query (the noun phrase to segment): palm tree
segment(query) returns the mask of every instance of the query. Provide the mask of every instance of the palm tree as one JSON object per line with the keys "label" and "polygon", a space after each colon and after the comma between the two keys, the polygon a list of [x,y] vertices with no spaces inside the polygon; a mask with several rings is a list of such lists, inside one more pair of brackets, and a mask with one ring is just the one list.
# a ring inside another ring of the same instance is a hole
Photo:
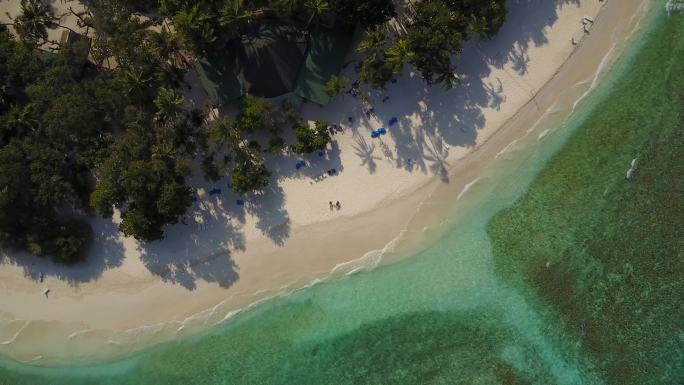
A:
{"label": "palm tree", "polygon": [[363,39],[359,44],[357,50],[361,53],[367,55],[366,60],[372,62],[378,59],[384,48],[387,38],[387,32],[379,26],[367,31]]}
{"label": "palm tree", "polygon": [[257,159],[259,154],[252,151],[245,145],[245,140],[237,125],[233,124],[228,117],[222,117],[214,123],[210,131],[210,138],[216,147],[216,149],[221,149],[224,145],[227,146],[228,150],[232,155],[232,159],[238,164],[248,164],[253,162]]}
{"label": "palm tree", "polygon": [[394,45],[387,49],[385,53],[386,61],[390,66],[392,68],[392,72],[395,76],[400,74],[403,68],[404,63],[408,62],[413,56],[408,39],[402,38],[396,41]]}
{"label": "palm tree", "polygon": [[358,99],[362,104],[366,106],[370,106],[372,105],[372,101],[369,93],[367,92],[360,92],[358,96]]}
{"label": "palm tree", "polygon": [[208,13],[200,8],[199,4],[196,4],[188,10],[183,10],[174,16],[174,26],[188,48],[195,53],[201,52],[217,40],[214,30],[210,23],[212,16]]}
{"label": "palm tree", "polygon": [[307,0],[304,4],[306,9],[309,14],[308,26],[310,26],[313,21],[318,21],[322,14],[323,14],[331,8],[326,0]]}
{"label": "palm tree", "polygon": [[176,66],[177,56],[180,50],[180,46],[178,36],[174,33],[169,31],[167,27],[163,26],[159,32],[149,30],[148,36],[151,50],[157,58],[159,60],[163,62],[169,61]]}
{"label": "palm tree", "polygon": [[339,77],[335,75],[332,75],[329,81],[325,85],[325,92],[332,98],[336,97],[345,90],[349,82],[348,78],[343,76]]}
{"label": "palm tree", "polygon": [[164,159],[173,160],[176,154],[174,147],[170,143],[164,142],[152,145],[152,158],[157,159]]}
{"label": "palm tree", "polygon": [[149,91],[153,79],[146,71],[140,68],[127,68],[120,72],[121,76],[120,80],[128,94],[135,100],[141,100],[145,94]]}
{"label": "palm tree", "polygon": [[49,9],[38,0],[21,0],[21,14],[15,20],[14,26],[17,33],[21,39],[35,45],[40,45],[48,40],[48,28],[53,29],[57,26],[55,17],[51,13]]}
{"label": "palm tree", "polygon": [[[60,18],[54,16],[49,8],[43,4],[40,0],[21,0],[21,14],[15,19],[14,26],[17,33],[22,40],[35,45],[39,45],[48,42],[48,29],[63,28],[77,34],[78,32],[66,26],[59,24]],[[59,45],[59,42],[54,41],[50,41],[51,44]]]}
{"label": "palm tree", "polygon": [[454,68],[450,64],[450,62],[445,62],[440,65],[438,70],[436,74],[436,79],[433,81],[435,84],[440,83],[447,89],[451,89],[455,86],[460,83],[461,80],[458,75],[454,72]]}
{"label": "palm tree", "polygon": [[163,123],[180,113],[185,100],[183,96],[170,89],[160,88],[159,93],[155,99],[154,104],[157,109],[155,116],[160,123]]}
{"label": "palm tree", "polygon": [[232,147],[238,146],[242,140],[240,133],[235,127],[227,116],[225,116],[215,121],[209,132],[210,139],[218,149],[225,145]]}
{"label": "palm tree", "polygon": [[163,62],[154,69],[154,79],[159,85],[170,88],[178,88],[183,81],[184,74],[183,70],[167,62]]}
{"label": "palm tree", "polygon": [[467,25],[468,33],[479,36],[480,38],[484,38],[488,37],[490,32],[489,25],[487,21],[484,17],[479,18],[475,15],[471,15]]}
{"label": "palm tree", "polygon": [[29,103],[22,107],[18,107],[17,105],[13,104],[7,112],[5,116],[5,120],[9,128],[13,131],[15,135],[22,135],[37,129],[39,129],[40,122],[35,118],[36,112],[33,107],[33,104]]}
{"label": "palm tree", "polygon": [[220,11],[219,22],[221,26],[226,27],[232,37],[238,34],[242,27],[244,22],[252,16],[251,12],[246,10],[244,6],[244,0],[230,0]]}

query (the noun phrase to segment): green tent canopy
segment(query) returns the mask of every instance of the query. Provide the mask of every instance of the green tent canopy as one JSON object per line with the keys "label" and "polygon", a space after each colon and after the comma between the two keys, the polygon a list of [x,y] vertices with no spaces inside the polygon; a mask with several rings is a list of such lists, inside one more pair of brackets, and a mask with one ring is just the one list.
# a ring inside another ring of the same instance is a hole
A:
{"label": "green tent canopy", "polygon": [[277,97],[293,91],[301,68],[304,62],[307,49],[307,40],[304,34],[293,26],[276,20],[270,20],[253,25],[236,45],[235,50],[238,54],[242,65],[241,78],[246,91],[253,95],[268,98]]}
{"label": "green tent canopy", "polygon": [[226,50],[219,55],[215,55],[210,58],[202,58],[196,61],[195,66],[200,82],[214,104],[219,105],[224,105],[243,96],[245,93],[244,89],[238,77],[239,73],[239,67],[236,54]]}
{"label": "green tent canopy", "polygon": [[332,75],[337,75],[341,70],[348,52],[353,41],[354,29],[340,26],[333,28],[319,28],[316,32],[312,33],[309,50],[305,63],[301,70],[297,84],[294,91],[296,95],[322,105],[327,105],[330,101],[330,97],[324,90],[326,84],[330,79]]}
{"label": "green tent canopy", "polygon": [[197,61],[195,66],[203,86],[215,104],[223,105],[248,93],[260,97],[271,98],[280,96],[293,91],[300,69],[304,62],[307,46],[305,35],[292,26],[276,20],[270,20],[249,26],[242,38],[231,41],[222,51]]}
{"label": "green tent canopy", "polygon": [[223,50],[196,61],[195,66],[201,83],[214,104],[223,105],[249,94],[260,97],[271,98],[291,93],[322,105],[328,104],[330,98],[324,90],[325,85],[333,74],[339,74],[353,39],[353,29],[339,27],[333,28],[321,27],[306,40],[305,35],[293,26],[277,20],[269,20],[251,26],[242,38],[231,41]]}

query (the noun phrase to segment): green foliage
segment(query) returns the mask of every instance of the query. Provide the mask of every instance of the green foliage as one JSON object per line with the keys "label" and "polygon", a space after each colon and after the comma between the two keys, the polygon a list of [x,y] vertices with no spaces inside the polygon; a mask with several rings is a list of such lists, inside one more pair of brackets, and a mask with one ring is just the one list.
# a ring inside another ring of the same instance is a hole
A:
{"label": "green foliage", "polygon": [[[121,95],[116,93],[110,76],[97,74],[87,80],[81,80],[82,62],[72,50],[66,47],[47,65],[41,64],[36,53],[22,43],[14,42],[5,30],[0,35],[0,74],[3,83],[10,86],[2,90],[5,107],[0,110],[0,164],[2,196],[1,200],[0,243],[4,246],[30,251],[41,256],[49,256],[60,262],[71,263],[81,259],[91,241],[92,235],[87,223],[73,213],[83,205],[82,200],[91,193],[90,170],[100,162],[111,139],[110,125],[120,111]],[[100,91],[102,87],[112,92]]]}
{"label": "green foliage", "polygon": [[[176,59],[179,48],[176,37],[166,30],[151,32],[148,28],[151,24],[133,15],[136,5],[124,0],[111,1],[94,1],[81,16],[79,24],[94,31],[94,52],[105,62],[112,56],[119,66],[108,72],[90,71],[84,79],[84,60],[79,46],[64,46],[50,61],[42,61],[32,46],[45,40],[45,29],[57,27],[50,12],[39,2],[23,1],[24,13],[18,21],[24,42],[15,42],[5,28],[0,29],[0,122],[0,171],[5,182],[1,184],[0,245],[25,250],[64,262],[73,262],[82,257],[92,237],[88,225],[73,214],[87,199],[99,214],[112,215],[114,206],[122,211],[121,232],[149,241],[162,237],[162,226],[174,222],[192,202],[192,193],[183,180],[190,170],[181,157],[194,155],[207,144],[200,111],[187,111],[181,108],[182,98],[172,90],[183,76]],[[97,175],[97,184],[93,192],[93,175]]]}
{"label": "green foliage", "polygon": [[231,181],[234,192],[235,191],[239,194],[263,190],[269,183],[269,179],[272,173],[261,163],[245,163],[235,167],[231,174]]}
{"label": "green foliage", "polygon": [[237,117],[236,126],[241,130],[251,133],[259,131],[277,132],[280,128],[276,118],[275,109],[272,103],[264,98],[259,98],[251,95],[247,95],[243,98],[241,108]]}
{"label": "green foliage", "polygon": [[269,141],[268,151],[273,155],[277,155],[281,152],[284,147],[285,149],[285,142],[281,137],[277,136],[272,138]]}
{"label": "green foliage", "polygon": [[502,25],[504,24],[507,12],[505,4],[505,0],[489,0],[485,1],[479,0],[445,0],[451,9],[465,16],[466,18],[465,22],[467,33],[485,39],[493,38],[498,32]]}
{"label": "green foliage", "polygon": [[180,43],[178,35],[169,31],[167,27],[163,26],[160,31],[150,30],[146,31],[148,35],[147,39],[149,46],[149,52],[156,56],[157,59],[161,61],[170,60],[173,64],[177,64],[176,62],[180,49]]}
{"label": "green foliage", "polygon": [[52,14],[50,9],[39,0],[21,0],[21,12],[16,18],[14,24],[16,32],[23,41],[32,45],[37,46],[47,42],[48,38],[48,29],[53,29],[57,26],[55,18]]}
{"label": "green foliage", "polygon": [[225,145],[235,146],[242,139],[239,132],[227,116],[224,116],[218,120],[209,128],[209,139],[215,146],[219,148]]}
{"label": "green foliage", "polygon": [[299,113],[292,102],[287,99],[283,99],[281,103],[281,112],[286,122],[288,122],[292,124],[296,123],[299,119]]}
{"label": "green foliage", "polygon": [[219,23],[224,29],[225,33],[229,35],[231,38],[239,35],[242,31],[247,22],[251,17],[251,12],[246,9],[244,0],[230,0],[219,10]]}
{"label": "green foliage", "polygon": [[308,15],[308,26],[315,22],[317,23],[323,14],[330,10],[330,6],[327,0],[304,0],[304,7],[305,11]]}
{"label": "green foliage", "polygon": [[392,69],[385,59],[385,47],[388,38],[386,29],[380,27],[374,27],[366,32],[365,36],[359,44],[357,50],[361,53],[365,55],[365,59],[363,60],[359,77],[362,82],[367,83],[376,88],[384,88],[387,83],[391,80],[392,74]]}
{"label": "green foliage", "polygon": [[400,38],[389,48],[385,52],[386,64],[391,70],[393,76],[397,76],[402,72],[404,64],[411,61],[413,58],[414,54],[411,50],[409,39],[404,38]]}
{"label": "green foliage", "polygon": [[[492,38],[504,23],[506,14],[505,2],[501,0],[480,1],[476,0],[424,0],[417,2],[411,9],[411,21],[404,36],[394,36],[389,39],[386,30],[377,26],[379,21],[392,16],[394,11],[387,8],[384,15],[380,10],[369,14],[371,18],[380,17],[378,21],[369,21],[357,15],[357,19],[368,28],[366,35],[357,48],[365,57],[361,67],[360,80],[376,88],[383,88],[391,78],[401,73],[404,64],[409,63],[417,69],[428,84],[442,84],[448,88],[453,87],[458,81],[451,59],[453,55],[460,53],[463,41],[471,34],[484,38]],[[370,7],[385,9],[382,0],[373,0],[357,5],[355,1],[341,1],[335,4],[340,10],[350,8],[368,9]],[[387,49],[389,40],[394,40]]]}
{"label": "green foliage", "polygon": [[[247,142],[237,124],[232,124],[226,116],[213,123],[210,129],[209,137],[212,151],[204,160],[203,169],[206,177],[211,180],[215,178],[217,180],[224,171],[229,167],[233,189],[240,194],[262,190],[268,185],[271,172],[265,167],[260,144],[255,141]],[[226,154],[223,164],[216,164],[215,154],[222,152]]]}
{"label": "green foliage", "polygon": [[410,50],[413,54],[410,61],[421,74],[428,84],[442,83],[447,87],[453,87],[457,81],[451,61],[451,56],[460,51],[462,43],[465,38],[464,29],[466,17],[462,14],[454,11],[442,0],[428,0],[417,3],[414,19],[408,30],[407,40]]}
{"label": "green foliage", "polygon": [[28,250],[39,256],[49,256],[60,262],[71,263],[81,259],[92,239],[88,223],[74,220],[64,220],[60,218],[59,209],[70,207],[75,194],[74,183],[69,180],[69,169],[57,151],[43,144],[32,143],[24,139],[17,139],[0,148],[0,215],[0,246]]}
{"label": "green foliage", "polygon": [[324,89],[327,94],[332,98],[336,98],[339,94],[344,92],[347,87],[349,82],[348,78],[343,76],[339,77],[335,75],[332,75],[328,82],[325,85]]}
{"label": "green foliage", "polygon": [[45,64],[40,60],[38,53],[30,46],[21,42],[17,42],[13,40],[11,34],[4,28],[0,26],[0,84],[2,84],[2,94],[6,94],[11,88],[16,91],[16,86],[24,85],[34,80],[36,75],[42,72]]}
{"label": "green foliage", "polygon": [[172,20],[174,28],[182,43],[188,50],[196,56],[206,55],[220,48],[229,40],[239,35],[243,27],[251,16],[251,10],[247,9],[245,0],[232,0],[228,1],[212,0],[189,1],[183,0],[160,0],[160,12]]}
{"label": "green foliage", "polygon": [[91,205],[101,215],[108,216],[112,214],[112,206],[122,210],[120,229],[122,233],[140,240],[149,241],[157,240],[163,237],[162,226],[171,223],[177,223],[178,219],[193,202],[192,191],[185,184],[185,177],[189,172],[182,162],[167,151],[173,148],[162,143],[156,143],[153,135],[136,121],[113,145],[110,156],[101,167],[96,188],[91,197]]}
{"label": "green foliage", "polygon": [[154,101],[154,104],[157,109],[155,117],[159,122],[163,123],[179,115],[182,110],[182,106],[185,101],[185,99],[174,91],[166,88],[161,88],[157,96]]}
{"label": "green foliage", "polygon": [[201,165],[204,175],[204,179],[214,182],[219,181],[222,175],[219,168],[216,163],[215,158],[215,154],[213,152],[203,158]]}
{"label": "green foliage", "polygon": [[325,121],[316,121],[313,129],[302,123],[295,124],[293,128],[295,136],[297,141],[292,146],[292,151],[298,154],[304,154],[325,149],[330,139],[330,135],[328,129],[329,123]]}
{"label": "green foliage", "polygon": [[215,17],[208,11],[203,8],[201,4],[196,4],[188,9],[183,9],[173,16],[173,23],[177,32],[182,38],[185,45],[188,49],[196,54],[204,54],[211,50],[218,39],[216,32],[216,24]]}

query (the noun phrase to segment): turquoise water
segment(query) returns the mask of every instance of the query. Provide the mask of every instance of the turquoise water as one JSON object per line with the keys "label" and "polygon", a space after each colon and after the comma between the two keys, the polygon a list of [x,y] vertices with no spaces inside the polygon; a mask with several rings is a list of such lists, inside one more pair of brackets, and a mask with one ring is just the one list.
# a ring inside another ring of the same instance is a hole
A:
{"label": "turquoise water", "polygon": [[578,108],[571,120],[547,136],[539,147],[514,154],[473,187],[470,193],[482,198],[472,205],[455,211],[454,219],[443,225],[444,234],[428,249],[406,260],[371,271],[322,283],[270,301],[237,316],[228,323],[198,336],[167,343],[124,360],[90,367],[40,368],[4,361],[0,363],[0,384],[398,384],[554,384],[563,385],[611,383],[555,314],[524,290],[503,280],[496,272],[491,241],[487,228],[493,217],[523,196],[536,176],[596,111],[593,107],[608,99],[621,78],[638,66],[642,44],[653,44],[652,33],[673,23],[684,27],[684,16],[666,17],[661,7],[654,12],[625,55],[601,84]]}

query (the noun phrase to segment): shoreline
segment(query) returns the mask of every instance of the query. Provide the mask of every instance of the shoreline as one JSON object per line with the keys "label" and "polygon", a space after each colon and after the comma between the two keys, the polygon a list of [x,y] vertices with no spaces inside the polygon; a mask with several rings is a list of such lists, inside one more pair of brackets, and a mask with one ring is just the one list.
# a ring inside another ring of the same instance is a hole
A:
{"label": "shoreline", "polygon": [[[461,160],[449,168],[452,183],[444,184],[431,175],[417,187],[409,186],[383,207],[376,206],[359,214],[339,217],[322,223],[298,224],[307,222],[293,216],[290,236],[283,248],[274,246],[269,242],[250,243],[246,253],[234,253],[231,258],[240,259],[239,272],[247,270],[253,273],[249,280],[285,283],[262,291],[250,291],[253,287],[223,289],[201,281],[191,292],[179,285],[170,285],[149,274],[140,262],[105,271],[96,283],[86,282],[71,288],[67,285],[58,289],[50,300],[52,315],[74,320],[89,314],[92,328],[84,324],[71,324],[81,328],[59,336],[62,321],[14,321],[4,305],[0,310],[0,322],[6,323],[0,332],[0,354],[22,361],[35,356],[46,346],[61,347],[62,352],[70,349],[73,357],[60,356],[54,351],[54,362],[45,353],[39,363],[45,365],[59,361],[77,362],[84,357],[92,358],[92,343],[104,339],[111,350],[95,361],[126,355],[168,339],[205,329],[238,309],[288,290],[303,286],[328,275],[336,266],[348,264],[349,257],[365,255],[391,243],[399,236],[403,238],[395,250],[387,250],[388,258],[382,263],[389,263],[423,247],[438,234],[431,233],[428,225],[442,222],[447,213],[439,207],[453,207],[454,190],[467,201],[478,187],[480,172],[506,151],[515,150],[510,142],[519,139],[521,133],[547,124],[552,128],[554,121],[573,109],[580,92],[572,88],[558,94],[557,90],[563,88],[563,78],[575,85],[574,77],[579,77],[583,84],[595,78],[591,63],[580,68],[593,75],[588,79],[577,67],[582,51],[590,52],[603,43],[597,30],[566,58],[549,80],[501,126],[495,127],[482,142],[467,150],[465,155],[448,161]],[[18,302],[36,303],[37,284],[23,277],[22,269],[15,266],[0,265],[0,291],[2,297]],[[630,14],[629,9],[634,9],[635,16],[645,2],[633,0],[628,5],[609,2],[605,7]],[[272,262],[284,258],[284,254],[298,255],[297,266],[288,266],[289,270],[274,269]],[[615,32],[620,19],[612,13],[603,19],[596,18],[597,26]],[[146,319],[163,319],[162,323],[151,322],[148,326],[125,327]],[[55,309],[69,302],[77,304],[80,312],[69,314],[70,309]],[[564,98],[574,101],[573,108],[556,108],[564,103]],[[126,309],[125,321],[111,315]],[[182,303],[186,308],[177,312],[168,308]],[[118,331],[97,331],[111,326],[119,326]],[[95,295],[105,293],[106,305]],[[135,245],[124,242],[125,250],[134,249]],[[541,108],[536,99],[542,99],[548,108]],[[616,37],[624,43],[630,34]],[[104,286],[102,280],[107,280],[116,286]],[[52,333],[40,333],[46,326]],[[342,234],[343,238],[340,242],[334,234]],[[137,333],[146,328],[153,333]],[[117,343],[124,344],[117,348],[110,348]],[[247,260],[246,255],[259,257]],[[558,100],[545,95],[557,95]],[[214,306],[203,306],[213,302]],[[90,312],[98,313],[96,318]],[[241,278],[235,285],[245,280]]]}

